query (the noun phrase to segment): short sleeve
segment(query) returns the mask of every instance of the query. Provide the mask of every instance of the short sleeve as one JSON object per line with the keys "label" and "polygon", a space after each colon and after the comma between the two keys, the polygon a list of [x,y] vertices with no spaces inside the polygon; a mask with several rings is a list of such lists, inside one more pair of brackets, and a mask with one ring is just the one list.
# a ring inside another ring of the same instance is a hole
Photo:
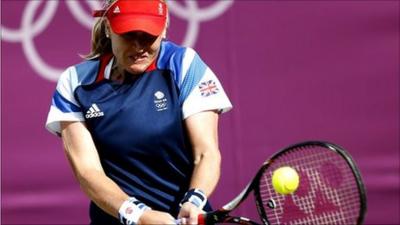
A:
{"label": "short sleeve", "polygon": [[61,131],[60,124],[61,121],[84,121],[83,112],[82,114],[81,108],[74,96],[74,91],[78,85],[77,73],[75,67],[70,67],[62,73],[58,81],[56,89],[53,95],[52,100],[46,123],[46,127],[50,132],[54,134],[59,135]]}
{"label": "short sleeve", "polygon": [[183,70],[184,74],[180,89],[183,97],[182,102],[183,102],[182,106],[183,118],[185,119],[191,115],[204,111],[211,110],[215,110],[221,113],[229,111],[232,107],[231,103],[223,88],[221,83],[211,69],[204,63],[196,52],[192,49],[188,48],[186,52],[185,51]]}

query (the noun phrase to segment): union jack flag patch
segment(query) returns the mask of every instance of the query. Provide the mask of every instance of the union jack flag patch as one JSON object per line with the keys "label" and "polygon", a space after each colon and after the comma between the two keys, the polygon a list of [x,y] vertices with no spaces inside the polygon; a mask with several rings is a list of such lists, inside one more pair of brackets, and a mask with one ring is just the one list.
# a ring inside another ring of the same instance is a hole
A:
{"label": "union jack flag patch", "polygon": [[200,83],[199,87],[201,95],[204,97],[207,97],[211,95],[215,94],[219,92],[219,90],[215,82],[216,81],[211,80],[204,82]]}

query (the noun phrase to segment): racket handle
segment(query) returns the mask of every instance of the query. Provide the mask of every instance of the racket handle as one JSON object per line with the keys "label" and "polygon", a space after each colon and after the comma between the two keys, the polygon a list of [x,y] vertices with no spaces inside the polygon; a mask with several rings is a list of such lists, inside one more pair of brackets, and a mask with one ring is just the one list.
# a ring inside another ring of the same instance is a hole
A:
{"label": "racket handle", "polygon": [[[206,214],[199,214],[198,216],[198,220],[197,224],[200,225],[209,225],[207,224],[206,223]],[[184,223],[185,221],[186,223],[186,218],[179,218],[181,219],[176,219],[175,222],[176,225],[180,225]]]}
{"label": "racket handle", "polygon": [[205,216],[206,218],[206,214],[199,214],[198,217],[198,225],[207,225],[206,223]]}

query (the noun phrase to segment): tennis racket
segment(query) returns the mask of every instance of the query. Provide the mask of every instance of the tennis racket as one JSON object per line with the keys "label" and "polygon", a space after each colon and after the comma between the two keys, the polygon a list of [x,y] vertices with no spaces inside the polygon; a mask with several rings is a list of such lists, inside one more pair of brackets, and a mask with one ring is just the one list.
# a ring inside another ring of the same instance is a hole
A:
{"label": "tennis racket", "polygon": [[[267,225],[290,225],[306,224],[310,225],[337,224],[349,225],[354,224],[362,224],[366,208],[366,199],[365,190],[360,173],[350,155],[342,148],[334,144],[320,141],[309,141],[290,146],[279,151],[263,164],[253,179],[238,196],[218,210],[204,214],[198,216],[198,225],[210,225],[220,223],[232,223],[250,225],[260,224],[244,217],[230,216],[231,211],[238,207],[248,196],[250,192],[254,193],[255,201],[262,224]],[[290,166],[296,170],[300,178],[299,187],[294,193],[287,195],[277,194],[272,185],[272,174],[274,170],[283,166]]]}

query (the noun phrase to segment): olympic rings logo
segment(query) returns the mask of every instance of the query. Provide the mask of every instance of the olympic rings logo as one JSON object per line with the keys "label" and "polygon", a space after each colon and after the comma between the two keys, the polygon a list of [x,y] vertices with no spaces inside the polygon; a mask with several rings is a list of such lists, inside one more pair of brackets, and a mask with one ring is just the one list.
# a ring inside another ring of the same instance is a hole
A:
{"label": "olympic rings logo", "polygon": [[[82,26],[88,29],[92,27],[94,20],[82,6],[81,3],[86,2],[91,9],[97,9],[101,8],[101,1],[97,0],[85,0],[81,1],[75,0],[60,1],[30,0],[27,4],[23,11],[21,25],[20,29],[10,29],[1,25],[2,34],[0,39],[10,42],[21,42],[24,54],[27,58],[30,65],[34,70],[38,74],[45,79],[51,81],[57,81],[59,76],[63,70],[52,66],[45,62],[39,54],[34,43],[33,39],[37,36],[43,33],[53,18],[60,2],[65,3],[73,16]],[[183,6],[176,1],[168,1],[169,10],[171,14],[181,19],[188,21],[186,33],[182,43],[185,46],[193,47],[196,42],[200,29],[200,23],[206,21],[212,20],[223,14],[228,8],[232,6],[234,0],[220,0],[215,2],[211,5],[204,8],[200,8],[197,1],[189,0],[184,0],[186,7]],[[34,15],[43,1],[45,5],[42,13],[34,22]]]}

